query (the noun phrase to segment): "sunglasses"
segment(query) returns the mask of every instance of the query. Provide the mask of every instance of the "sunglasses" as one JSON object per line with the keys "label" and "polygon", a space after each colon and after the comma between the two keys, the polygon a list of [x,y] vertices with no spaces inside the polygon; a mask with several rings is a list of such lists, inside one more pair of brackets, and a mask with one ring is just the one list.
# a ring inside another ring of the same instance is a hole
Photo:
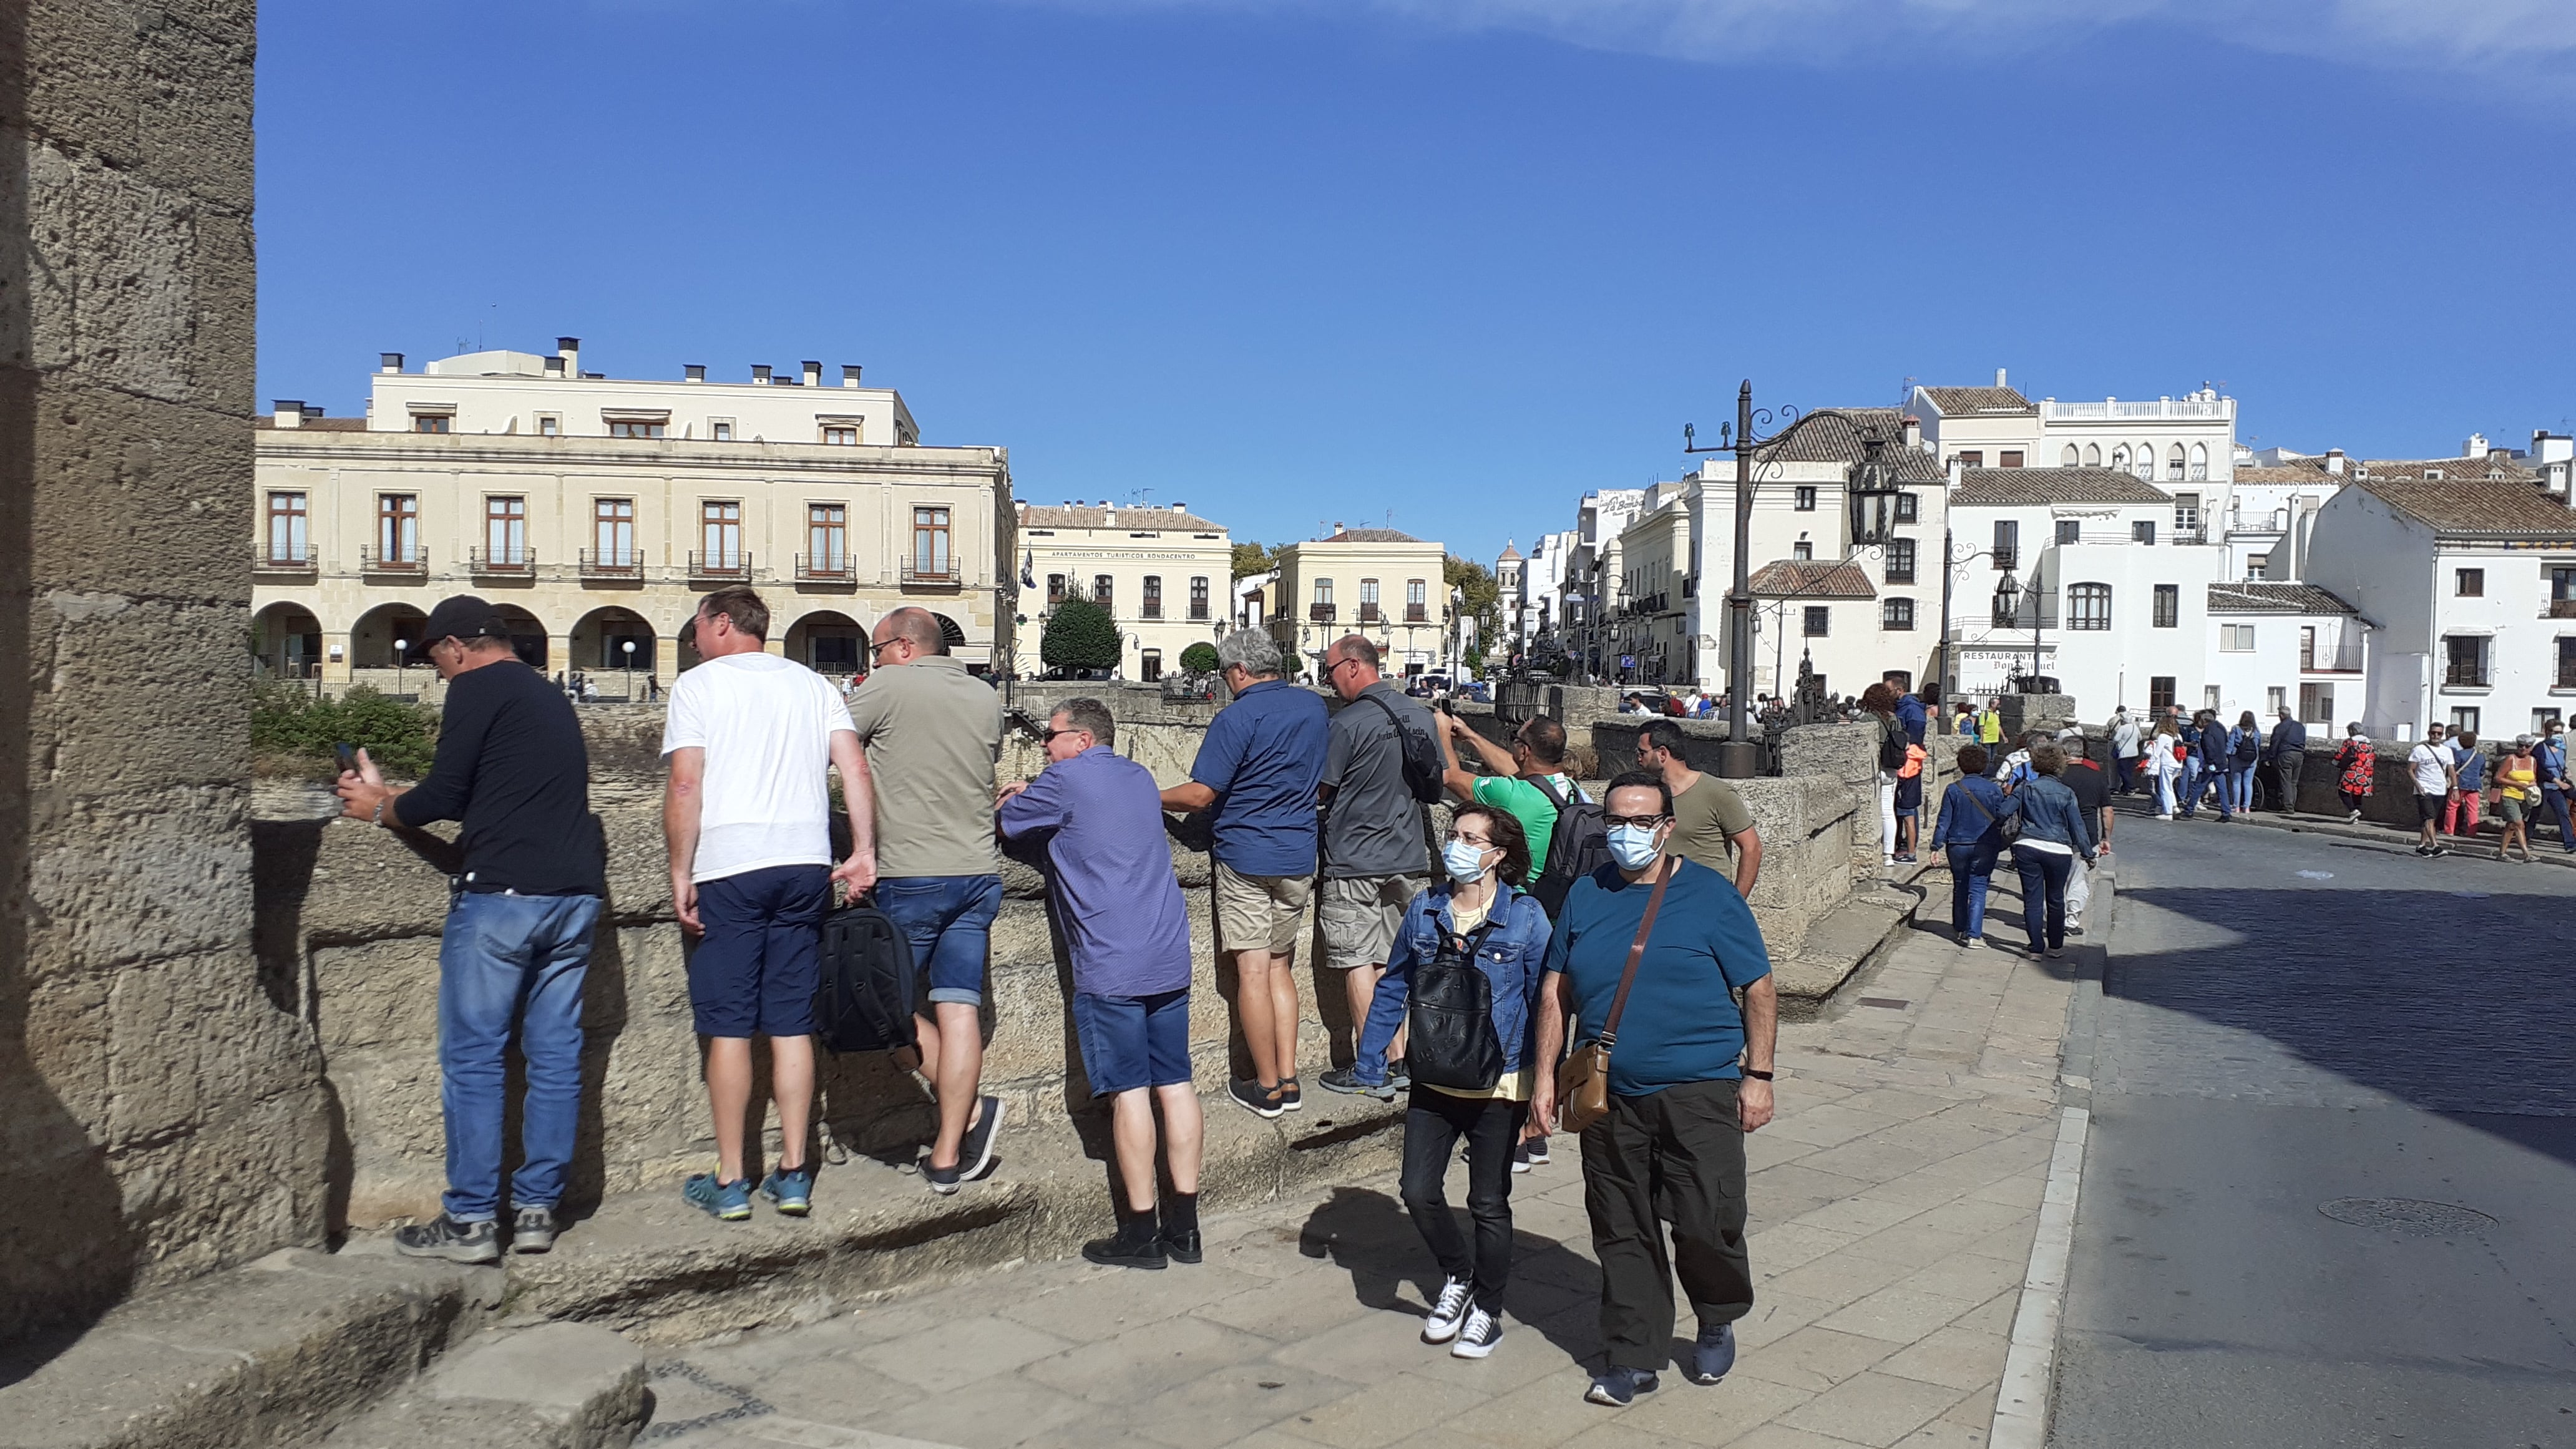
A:
{"label": "sunglasses", "polygon": [[1060,729],[1049,728],[1042,732],[1041,740],[1042,744],[1051,744],[1055,738],[1062,736],[1087,733],[1087,731],[1080,728],[1072,728]]}

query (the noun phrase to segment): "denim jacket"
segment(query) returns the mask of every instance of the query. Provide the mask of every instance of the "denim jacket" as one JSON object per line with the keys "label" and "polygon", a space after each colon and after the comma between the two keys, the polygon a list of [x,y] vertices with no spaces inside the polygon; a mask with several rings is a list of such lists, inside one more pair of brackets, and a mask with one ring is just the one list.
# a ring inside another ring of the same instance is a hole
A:
{"label": "denim jacket", "polygon": [[2036,776],[2020,786],[2015,796],[2022,818],[2021,837],[2062,844],[2079,856],[2090,856],[2094,846],[2094,837],[2082,807],[2071,790],[2053,776]]}
{"label": "denim jacket", "polygon": [[[1535,1006],[1553,927],[1537,899],[1499,883],[1487,920],[1494,928],[1485,934],[1475,959],[1490,981],[1494,1024],[1503,1053],[1506,1076],[1521,1069],[1534,1053]],[[1374,1085],[1386,1080],[1386,1050],[1405,1019],[1413,971],[1437,958],[1443,936],[1455,926],[1449,910],[1452,887],[1445,880],[1417,894],[1406,908],[1387,967],[1375,990],[1353,1068],[1359,1079]]]}
{"label": "denim jacket", "polygon": [[1981,776],[1957,780],[1944,791],[1930,845],[1938,850],[1953,845],[1984,845],[2000,850],[2002,822],[2019,811],[2019,795],[2007,795],[1995,781]]}

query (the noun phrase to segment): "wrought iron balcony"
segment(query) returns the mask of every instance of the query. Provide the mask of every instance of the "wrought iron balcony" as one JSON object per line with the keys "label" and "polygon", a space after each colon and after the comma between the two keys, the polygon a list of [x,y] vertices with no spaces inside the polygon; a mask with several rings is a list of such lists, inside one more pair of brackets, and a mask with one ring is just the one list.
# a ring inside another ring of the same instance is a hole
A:
{"label": "wrought iron balcony", "polygon": [[2576,618],[2576,598],[2549,599],[2543,617],[2552,618]]}
{"label": "wrought iron balcony", "polygon": [[1164,616],[1162,604],[1158,598],[1147,598],[1141,603],[1140,618],[1147,621],[1161,621]]}
{"label": "wrought iron balcony", "polygon": [[639,577],[643,567],[641,552],[635,549],[587,549],[579,551],[578,566],[583,577]]}
{"label": "wrought iron balcony", "polygon": [[1310,622],[1323,623],[1335,622],[1337,618],[1337,607],[1331,603],[1315,603],[1310,605],[1309,618]]}
{"label": "wrought iron balcony", "polygon": [[469,549],[469,572],[480,575],[525,575],[533,572],[536,561],[532,550],[524,546],[495,549]]}
{"label": "wrought iron balcony", "polygon": [[693,580],[720,579],[749,579],[752,571],[752,555],[746,550],[691,551],[687,556],[688,575]]}
{"label": "wrought iron balcony", "polygon": [[1379,604],[1364,602],[1359,607],[1359,623],[1364,624],[1381,624],[1384,620]]}
{"label": "wrought iron balcony", "polygon": [[845,552],[816,555],[799,554],[794,556],[795,579],[802,582],[844,583],[853,581],[853,571],[849,555]]}
{"label": "wrought iron balcony", "polygon": [[1409,604],[1406,608],[1405,622],[1409,624],[1423,624],[1428,622],[1428,612],[1427,605],[1417,604]]}
{"label": "wrought iron balcony", "polygon": [[1189,607],[1188,619],[1192,622],[1207,622],[1210,618],[1210,609],[1207,602],[1194,600]]}
{"label": "wrought iron balcony", "polygon": [[388,551],[374,547],[361,547],[360,564],[363,573],[426,574],[428,563],[425,547],[415,544]]}
{"label": "wrought iron balcony", "polygon": [[955,559],[925,560],[916,554],[906,559],[901,568],[900,580],[904,587],[953,589],[961,587],[962,579]]}
{"label": "wrought iron balcony", "polygon": [[2445,688],[2486,688],[2492,683],[2484,661],[2453,661],[2446,665],[2443,682]]}
{"label": "wrought iron balcony", "polygon": [[265,544],[254,544],[254,573],[271,574],[312,574],[318,572],[318,559],[309,545],[279,547]]}
{"label": "wrought iron balcony", "polygon": [[2361,673],[2364,666],[2362,644],[2357,640],[2303,645],[2300,656],[2300,669],[2308,673]]}

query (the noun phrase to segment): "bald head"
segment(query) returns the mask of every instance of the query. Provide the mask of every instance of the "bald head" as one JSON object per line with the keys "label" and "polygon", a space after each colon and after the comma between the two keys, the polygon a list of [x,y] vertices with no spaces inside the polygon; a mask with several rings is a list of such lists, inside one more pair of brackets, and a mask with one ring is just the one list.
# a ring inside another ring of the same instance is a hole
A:
{"label": "bald head", "polygon": [[891,612],[880,621],[875,637],[878,642],[901,638],[919,655],[943,655],[949,652],[937,619],[929,610],[906,605]]}

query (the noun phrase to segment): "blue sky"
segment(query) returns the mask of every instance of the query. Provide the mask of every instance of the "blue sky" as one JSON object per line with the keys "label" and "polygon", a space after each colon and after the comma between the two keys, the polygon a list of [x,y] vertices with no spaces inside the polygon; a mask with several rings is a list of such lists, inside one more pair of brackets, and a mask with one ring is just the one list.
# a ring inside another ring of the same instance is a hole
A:
{"label": "blue sky", "polygon": [[2576,415],[2576,5],[2550,0],[1570,0],[561,0],[392,6],[264,0],[260,63],[261,392],[354,412],[376,354],[585,340],[584,365],[622,377],[853,361],[904,393],[929,441],[1007,444],[1022,499],[1174,499],[1268,542],[1386,521],[1480,558],[1570,521],[1581,491],[1678,475],[1681,424],[1713,432],[1748,375],[1761,402],[1892,404],[1907,381],[1982,382],[2000,365],[2034,397],[2153,396],[2222,384],[2254,443],[2382,456],[2449,454],[2472,429],[2517,444]]}

